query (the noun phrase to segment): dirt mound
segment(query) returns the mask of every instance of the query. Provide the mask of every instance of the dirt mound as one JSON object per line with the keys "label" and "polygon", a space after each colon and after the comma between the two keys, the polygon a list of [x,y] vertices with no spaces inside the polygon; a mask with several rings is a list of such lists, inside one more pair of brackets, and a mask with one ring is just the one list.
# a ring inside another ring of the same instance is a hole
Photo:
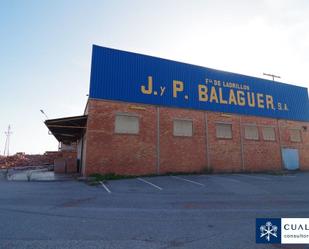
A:
{"label": "dirt mound", "polygon": [[23,153],[16,153],[15,155],[11,156],[0,156],[0,168],[10,168],[14,167],[31,166],[36,166],[49,165],[54,163],[54,159],[58,158],[62,156],[62,153],[57,151],[52,151],[50,152],[46,152],[43,154],[30,155]]}

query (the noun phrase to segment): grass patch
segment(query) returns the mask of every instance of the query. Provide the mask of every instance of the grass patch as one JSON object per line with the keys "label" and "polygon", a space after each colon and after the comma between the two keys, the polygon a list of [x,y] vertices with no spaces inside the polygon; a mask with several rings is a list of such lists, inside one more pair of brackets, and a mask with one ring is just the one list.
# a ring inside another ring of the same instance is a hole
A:
{"label": "grass patch", "polygon": [[267,174],[274,175],[282,176],[287,175],[293,175],[299,172],[298,170],[288,171],[289,170],[286,170],[282,171],[275,171],[267,172]]}
{"label": "grass patch", "polygon": [[186,175],[193,175],[202,174],[205,172],[168,172],[163,174],[157,175],[155,176],[171,176]]}
{"label": "grass patch", "polygon": [[[210,174],[214,174],[214,172],[212,168],[208,169],[205,169],[201,171],[185,172],[168,172],[161,174],[157,174],[135,175],[118,175],[113,173],[105,174],[94,173],[88,176],[89,179],[88,182],[98,182],[102,181],[102,182],[110,180],[114,180],[127,179],[141,177],[155,177],[162,176],[183,175],[191,175]],[[215,174],[231,174],[229,175],[236,174],[258,174],[281,175],[287,175],[294,174],[300,171],[294,170],[296,171],[294,171],[280,170],[282,171],[237,171],[219,172],[215,172]]]}
{"label": "grass patch", "polygon": [[[112,180],[128,179],[132,178],[143,177],[153,177],[162,176],[183,175],[210,174],[214,174],[213,169],[209,168],[211,169],[205,169],[201,171],[197,172],[169,172],[161,174],[154,174],[138,175],[140,176],[134,175],[118,175],[113,173],[107,174],[102,174],[96,173],[89,175],[87,182],[87,184],[93,186],[101,184],[100,182],[106,183],[107,181]],[[239,174],[261,174],[278,175],[278,176],[294,174],[298,171],[292,171],[294,172],[282,170],[284,171],[262,171],[264,172],[258,171],[259,172],[251,171],[238,171],[232,172],[234,171],[226,172],[216,172],[216,174],[229,174],[231,175],[236,173]]]}
{"label": "grass patch", "polygon": [[107,174],[102,174],[96,173],[89,175],[88,180],[88,184],[91,185],[97,185],[101,183],[99,182],[105,182],[110,180],[114,180],[127,179],[141,177],[154,177],[163,176],[182,175],[186,175],[207,174],[211,174],[211,171],[203,171],[201,172],[169,172],[162,174],[156,174],[136,175],[118,175],[113,173]]}
{"label": "grass patch", "polygon": [[93,178],[93,181],[97,181],[97,182],[110,180],[127,179],[131,178],[135,178],[137,176],[125,175],[119,175],[112,173],[108,174],[104,174],[104,175],[98,173],[94,173],[89,176],[91,178]]}
{"label": "grass patch", "polygon": [[296,172],[300,172],[299,170],[295,170],[291,171],[287,170],[269,171],[270,170],[260,171],[248,171],[244,170],[246,171],[225,172],[225,174],[235,174],[233,173],[240,174],[263,174],[279,176],[292,175],[298,173]]}

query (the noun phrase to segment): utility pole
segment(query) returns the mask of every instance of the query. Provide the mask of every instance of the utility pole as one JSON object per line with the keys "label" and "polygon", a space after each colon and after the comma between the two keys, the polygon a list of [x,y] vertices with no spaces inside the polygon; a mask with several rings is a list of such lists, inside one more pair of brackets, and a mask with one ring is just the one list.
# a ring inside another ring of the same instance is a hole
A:
{"label": "utility pole", "polygon": [[273,82],[275,78],[281,78],[281,77],[273,74],[263,73],[263,75],[272,77]]}
{"label": "utility pole", "polygon": [[9,124],[8,129],[5,133],[6,137],[4,152],[4,156],[9,156],[9,152],[10,140],[10,135],[12,134],[11,130],[11,126]]}

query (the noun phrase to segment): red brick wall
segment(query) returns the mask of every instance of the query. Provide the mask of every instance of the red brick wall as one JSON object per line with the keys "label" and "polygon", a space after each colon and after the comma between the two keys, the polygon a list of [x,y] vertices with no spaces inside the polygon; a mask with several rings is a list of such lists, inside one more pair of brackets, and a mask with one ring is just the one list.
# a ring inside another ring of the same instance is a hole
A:
{"label": "red brick wall", "polygon": [[[160,173],[175,172],[199,172],[207,169],[207,162],[205,136],[205,119],[204,112],[198,111],[180,109],[164,108],[160,107]],[[188,137],[174,136],[173,131],[173,122],[175,118],[178,119],[191,119],[193,122],[193,137]]]}
{"label": "red brick wall", "polygon": [[[251,116],[229,115],[219,113],[175,108],[159,107],[160,137],[159,150],[160,154],[159,163],[161,174],[169,172],[198,172],[210,170],[214,172],[269,171],[277,171],[283,169],[280,147],[286,147],[300,149],[300,170],[309,170],[309,123],[271,119]],[[86,153],[85,166],[85,174],[98,173],[115,173],[124,175],[157,174],[157,110],[156,106],[97,100],[89,100],[88,107],[88,119],[85,143]],[[122,134],[114,133],[115,113],[130,113],[140,116],[140,129],[138,135]],[[191,119],[193,123],[193,137],[178,137],[173,135],[173,120],[178,118]],[[216,139],[216,126],[218,122],[232,123],[233,135],[232,139]],[[245,124],[256,124],[259,131],[259,141],[244,139],[244,128]],[[275,128],[276,136],[276,141],[264,141],[262,137],[262,126],[271,126]],[[302,143],[290,143],[288,129],[300,127],[302,131]],[[303,130],[303,126],[308,126],[308,131]],[[208,126],[208,137],[206,129],[206,122]]]}
{"label": "red brick wall", "polygon": [[[279,123],[281,135],[281,143],[283,148],[294,148],[299,150],[300,164],[300,169],[303,170],[309,170],[309,124],[304,122],[288,121],[284,120],[280,120]],[[297,142],[291,142],[289,138],[289,129],[291,129],[292,128],[296,128],[300,129],[301,133],[302,142],[301,143]],[[304,129],[304,127],[307,127],[307,130]]]}
{"label": "red brick wall", "polygon": [[[260,171],[278,171],[282,169],[281,160],[281,155],[278,133],[277,119],[271,119],[258,117],[242,116],[241,118],[243,139],[244,161],[244,167],[245,171],[257,172]],[[245,138],[245,125],[256,125],[258,129],[259,135],[258,140],[250,140]],[[262,129],[263,126],[269,126],[275,128],[275,141],[267,141],[263,140]]]}
{"label": "red brick wall", "polygon": [[[88,113],[86,147],[86,169],[85,174],[88,175],[92,173],[113,173],[125,175],[152,174],[156,173],[156,107],[139,105],[138,106],[146,109],[133,109],[138,105],[103,101],[89,100]],[[138,135],[128,134],[116,134],[114,131],[115,113],[130,113],[139,115],[140,119],[140,127]]]}
{"label": "red brick wall", "polygon": [[[242,167],[241,153],[240,140],[239,117],[235,115],[224,115],[224,114],[208,112],[207,114],[208,126],[208,139],[209,160],[210,168],[215,172],[236,172],[241,171]],[[232,139],[220,139],[216,138],[216,124],[219,122],[232,124]]]}

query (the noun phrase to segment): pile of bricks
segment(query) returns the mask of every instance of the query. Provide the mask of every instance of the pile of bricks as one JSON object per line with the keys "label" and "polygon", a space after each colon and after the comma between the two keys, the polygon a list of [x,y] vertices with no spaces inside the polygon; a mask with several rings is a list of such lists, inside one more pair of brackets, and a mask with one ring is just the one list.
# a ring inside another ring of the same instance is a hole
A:
{"label": "pile of bricks", "polygon": [[54,152],[46,152],[42,155],[40,154],[34,155],[30,155],[23,153],[16,153],[15,155],[11,156],[0,156],[0,168],[10,168],[14,167],[33,166],[38,166],[49,165],[53,164],[55,159],[61,157],[63,153],[56,151]]}

